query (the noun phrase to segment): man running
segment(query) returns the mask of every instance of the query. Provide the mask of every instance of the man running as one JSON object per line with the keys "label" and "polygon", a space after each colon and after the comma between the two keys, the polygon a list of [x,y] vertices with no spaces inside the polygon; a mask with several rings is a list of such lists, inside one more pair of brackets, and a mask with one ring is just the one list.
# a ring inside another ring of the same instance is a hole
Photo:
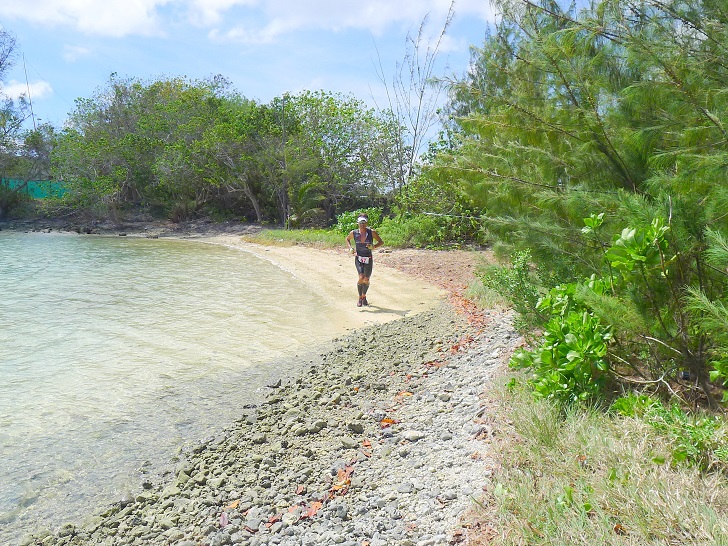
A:
{"label": "man running", "polygon": [[[365,214],[361,214],[357,220],[358,228],[353,230],[347,235],[346,240],[351,253],[355,254],[355,264],[359,277],[357,284],[359,299],[357,303],[358,307],[369,305],[366,296],[369,287],[371,274],[373,267],[373,260],[372,249],[376,248],[384,244],[376,231],[367,227],[369,217]],[[351,245],[354,240],[354,246]]]}

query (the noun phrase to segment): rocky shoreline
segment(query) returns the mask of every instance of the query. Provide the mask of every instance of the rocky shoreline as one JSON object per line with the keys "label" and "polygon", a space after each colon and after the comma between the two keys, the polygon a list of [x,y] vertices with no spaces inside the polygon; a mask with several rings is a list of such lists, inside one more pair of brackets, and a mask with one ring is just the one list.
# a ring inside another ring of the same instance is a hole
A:
{"label": "rocky shoreline", "polygon": [[0,231],[31,232],[42,232],[49,233],[53,232],[72,233],[87,235],[97,235],[132,236],[156,238],[161,237],[209,236],[225,234],[233,234],[237,235],[258,233],[261,229],[260,225],[235,221],[217,222],[207,219],[174,222],[156,219],[142,215],[118,223],[107,220],[88,219],[76,214],[59,218],[47,218],[11,219],[0,221]]}
{"label": "rocky shoreline", "polygon": [[241,419],[220,435],[186,449],[168,474],[150,480],[99,515],[53,530],[35,529],[21,541],[21,545],[141,545],[214,546],[232,544],[251,546],[267,544],[296,545],[432,545],[466,543],[468,531],[458,520],[481,494],[490,474],[488,447],[492,434],[482,393],[519,342],[508,313],[487,311],[478,331],[444,302],[439,308],[389,323],[362,329],[336,341],[325,352],[309,358],[302,374],[268,387],[262,403],[241,407]]}

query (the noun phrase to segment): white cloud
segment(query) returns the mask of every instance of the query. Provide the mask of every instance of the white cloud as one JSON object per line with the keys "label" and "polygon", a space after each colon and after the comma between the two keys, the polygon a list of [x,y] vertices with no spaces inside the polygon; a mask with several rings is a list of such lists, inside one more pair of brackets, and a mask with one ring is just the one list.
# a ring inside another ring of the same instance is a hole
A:
{"label": "white cloud", "polygon": [[447,34],[445,34],[440,41],[439,50],[442,53],[458,52],[467,51],[469,44],[466,39],[462,38],[454,38]]}
{"label": "white cloud", "polygon": [[7,84],[0,86],[0,92],[5,95],[13,99],[18,99],[21,95],[27,98],[29,89],[31,100],[41,100],[49,97],[53,95],[53,90],[50,84],[45,81],[37,81],[27,84],[24,82],[19,82],[15,80],[12,80]]}
{"label": "white cloud", "polygon": [[157,12],[158,8],[175,0],[28,0],[4,0],[0,5],[0,17],[11,20],[19,19],[50,26],[68,26],[89,34],[120,37],[132,34],[145,35],[160,34],[162,29]]}
{"label": "white cloud", "polygon": [[[232,32],[216,31],[217,36],[227,35],[251,41],[269,40],[285,32],[306,28],[337,30],[348,28],[365,28],[377,32],[387,25],[394,21],[417,19],[431,8],[443,3],[443,0],[401,0],[397,2],[389,0],[190,0],[189,9],[193,23],[216,25],[236,29]],[[240,23],[241,16],[245,19],[245,23]]]}
{"label": "white cloud", "polygon": [[[3,0],[0,4],[0,20],[19,19],[50,26],[67,26],[89,34],[119,37],[130,35],[158,35],[164,33],[174,21],[169,18],[184,12],[194,26],[214,28],[209,34],[215,38],[257,43],[269,42],[281,35],[298,29],[319,29],[337,31],[348,29],[363,29],[378,35],[392,24],[408,27],[419,24],[427,14],[434,29],[444,22],[451,0],[121,0]],[[490,4],[484,0],[456,0],[455,6],[456,16],[493,20]]]}
{"label": "white cloud", "polygon": [[205,26],[215,25],[224,22],[224,12],[235,6],[248,5],[254,7],[260,3],[256,0],[190,0],[190,4],[189,9],[191,22],[196,25]]}
{"label": "white cloud", "polygon": [[[441,31],[450,5],[450,0],[317,0],[267,0],[263,2],[252,0],[195,0],[195,7],[206,6],[205,20],[219,23],[221,28],[211,31],[210,36],[217,40],[228,40],[249,43],[267,43],[286,33],[301,29],[319,29],[337,31],[348,29],[363,29],[377,35],[393,24],[407,27],[418,26],[427,15],[428,21],[427,30],[436,35]],[[491,17],[487,2],[468,0],[462,8],[456,3],[456,17],[476,17],[484,19]],[[245,15],[245,22],[241,24],[232,13]],[[223,12],[227,10],[230,16],[226,17]]]}
{"label": "white cloud", "polygon": [[491,2],[480,0],[456,0],[455,7],[456,14],[475,16],[485,21],[493,22],[495,19],[495,13]]}
{"label": "white cloud", "polygon": [[219,29],[214,29],[207,34],[211,40],[219,42],[233,42],[253,45],[266,44],[272,43],[281,33],[275,21],[263,28],[257,29],[244,26],[239,26],[223,31]]}
{"label": "white cloud", "polygon": [[68,62],[74,62],[79,59],[91,55],[92,51],[88,48],[80,46],[65,45],[64,47],[63,58]]}

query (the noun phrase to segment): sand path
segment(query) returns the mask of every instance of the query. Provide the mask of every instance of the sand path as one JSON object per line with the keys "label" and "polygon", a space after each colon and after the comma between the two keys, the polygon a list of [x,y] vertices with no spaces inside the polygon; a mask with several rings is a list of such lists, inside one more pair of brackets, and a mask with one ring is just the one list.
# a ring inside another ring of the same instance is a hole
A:
{"label": "sand path", "polygon": [[360,328],[368,325],[384,323],[430,309],[446,296],[445,291],[421,280],[415,279],[395,269],[377,262],[375,250],[375,263],[368,295],[370,306],[360,308],[356,307],[357,295],[356,284],[357,276],[352,257],[343,250],[315,249],[299,246],[264,246],[246,242],[234,235],[215,235],[198,238],[203,242],[227,246],[251,253],[276,265],[296,278],[309,290],[319,296],[334,309],[336,324],[344,330]]}

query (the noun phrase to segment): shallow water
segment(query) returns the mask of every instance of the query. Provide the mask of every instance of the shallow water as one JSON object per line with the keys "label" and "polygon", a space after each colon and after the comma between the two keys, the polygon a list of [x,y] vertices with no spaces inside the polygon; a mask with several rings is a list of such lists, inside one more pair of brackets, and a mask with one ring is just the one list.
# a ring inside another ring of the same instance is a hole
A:
{"label": "shallow water", "polygon": [[294,353],[334,337],[338,329],[330,309],[287,273],[248,253],[219,246],[172,240],[0,232],[0,461],[0,543],[12,543],[29,530],[80,520],[116,500],[124,490],[137,491],[143,472],[155,472],[181,447],[215,433],[240,415],[242,406],[256,398],[258,390],[273,377],[296,370],[280,370],[281,359],[295,363]]}

